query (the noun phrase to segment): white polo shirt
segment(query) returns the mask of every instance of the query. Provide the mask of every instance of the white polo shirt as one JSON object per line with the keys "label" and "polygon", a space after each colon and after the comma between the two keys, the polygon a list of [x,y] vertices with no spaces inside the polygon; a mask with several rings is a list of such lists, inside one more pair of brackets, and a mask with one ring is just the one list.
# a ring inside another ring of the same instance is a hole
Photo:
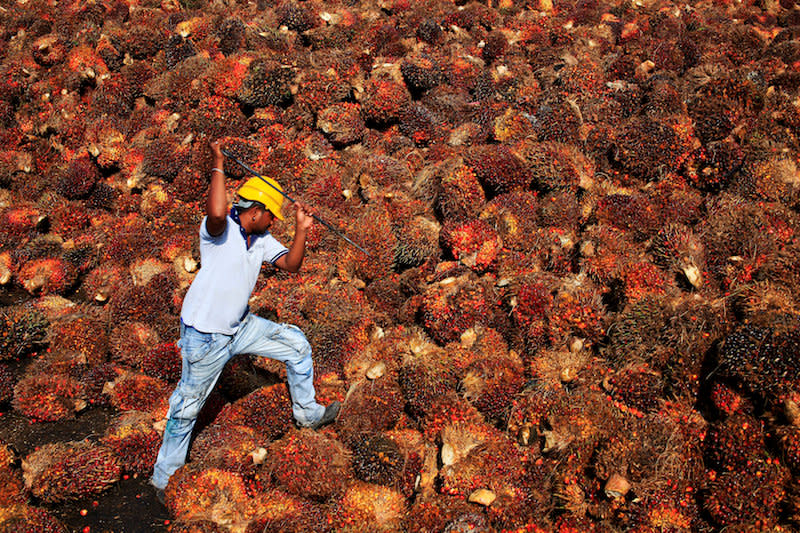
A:
{"label": "white polo shirt", "polygon": [[239,224],[229,215],[225,230],[218,236],[212,237],[206,227],[207,216],[203,220],[200,227],[200,245],[201,267],[185,296],[181,312],[181,319],[184,324],[204,333],[234,334],[248,310],[248,302],[264,262],[273,263],[289,251],[270,234],[252,235],[249,249],[243,231]]}

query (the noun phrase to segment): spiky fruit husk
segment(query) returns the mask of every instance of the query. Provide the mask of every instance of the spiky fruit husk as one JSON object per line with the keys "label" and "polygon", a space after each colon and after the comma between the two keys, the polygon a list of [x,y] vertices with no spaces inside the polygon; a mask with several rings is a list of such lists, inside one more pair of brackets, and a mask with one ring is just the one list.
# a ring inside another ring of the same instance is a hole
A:
{"label": "spiky fruit husk", "polygon": [[364,94],[361,99],[361,110],[366,120],[381,124],[386,124],[397,120],[403,107],[410,101],[410,95],[405,86],[393,80],[387,79],[369,79],[364,87]]}
{"label": "spiky fruit husk", "polygon": [[67,375],[44,373],[37,373],[23,378],[18,382],[14,390],[13,408],[35,421],[49,422],[73,417],[76,410],[83,405],[83,392],[81,383]]}
{"label": "spiky fruit husk", "polygon": [[478,272],[483,272],[490,269],[495,261],[502,246],[502,243],[496,231],[483,220],[474,220],[458,224],[445,224],[441,233],[441,238],[445,246],[455,258]]}
{"label": "spiky fruit husk", "polygon": [[332,526],[327,519],[327,506],[291,495],[276,489],[260,492],[255,497],[260,510],[258,517],[249,523],[243,533],[302,533],[308,531],[313,531],[319,533],[326,533],[332,530]]}
{"label": "spiky fruit husk", "polygon": [[170,395],[173,388],[165,381],[135,372],[127,372],[118,377],[113,383],[109,384],[106,388],[111,404],[118,409],[123,411],[134,410],[162,413],[166,412]]}
{"label": "spiky fruit husk", "polygon": [[721,526],[728,526],[743,522],[752,523],[759,527],[772,527],[777,519],[780,503],[786,496],[786,484],[789,479],[788,469],[773,459],[756,459],[745,466],[742,470],[725,472],[714,477],[710,483],[703,502],[704,509],[709,513],[714,521]]}
{"label": "spiky fruit husk", "polygon": [[781,354],[780,340],[776,338],[771,329],[746,324],[740,326],[726,337],[720,350],[719,359],[721,374],[736,380],[750,391],[760,393],[771,390],[779,390],[786,385],[786,380],[791,374],[791,368],[796,365],[794,353]]}
{"label": "spiky fruit husk", "polygon": [[577,149],[574,145],[551,142],[539,143],[526,139],[515,145],[514,150],[525,162],[531,173],[532,182],[540,189],[548,190],[563,189],[574,191],[591,188],[594,180],[594,163]]}
{"label": "spiky fruit husk", "polygon": [[491,194],[497,194],[526,189],[530,183],[530,177],[522,160],[505,145],[485,145],[472,148],[465,154],[465,161],[473,171],[486,190]]}
{"label": "spiky fruit husk", "polygon": [[340,244],[337,263],[340,277],[348,280],[356,277],[366,282],[384,277],[388,275],[396,256],[397,240],[391,230],[392,225],[389,213],[382,205],[365,209],[359,218],[352,221],[345,232],[349,238],[364,248],[370,253],[369,257],[349,244]]}
{"label": "spiky fruit husk", "polygon": [[355,384],[347,396],[340,415],[337,421],[337,431],[345,438],[363,433],[373,433],[393,428],[403,413],[405,401],[401,388],[396,381],[385,376],[375,380],[365,380]]}
{"label": "spiky fruit husk", "polygon": [[156,345],[145,354],[141,361],[140,370],[150,376],[170,382],[176,382],[180,379],[182,370],[182,360],[180,350],[174,342],[169,342]]}
{"label": "spiky fruit husk", "polygon": [[117,325],[110,332],[109,341],[112,360],[133,368],[141,368],[147,355],[152,347],[159,344],[160,338],[155,329],[142,322],[125,322]]}
{"label": "spiky fruit husk", "polygon": [[365,131],[365,126],[360,113],[360,106],[352,103],[338,103],[327,107],[319,112],[317,119],[317,128],[324,132],[332,144],[336,146],[345,146],[359,141],[364,137]]}
{"label": "spiky fruit husk", "polygon": [[249,65],[247,74],[236,97],[243,103],[253,107],[264,107],[272,105],[279,105],[287,101],[291,96],[289,85],[291,73],[288,69],[284,69],[276,63],[262,60],[256,60]]}
{"label": "spiky fruit husk", "polygon": [[29,293],[45,295],[50,294],[64,294],[73,286],[77,278],[77,269],[59,257],[49,257],[30,261],[24,264],[16,275],[17,279]]}
{"label": "spiky fruit husk", "polygon": [[63,321],[59,321],[51,327],[50,336],[52,340],[50,347],[52,351],[75,357],[90,366],[97,365],[105,360],[108,350],[108,338],[105,331],[105,320],[88,316],[77,316]]}
{"label": "spiky fruit husk", "polygon": [[0,407],[8,404],[12,401],[17,380],[14,374],[11,370],[8,365],[0,364]]}
{"label": "spiky fruit husk", "polygon": [[291,431],[271,445],[267,458],[262,468],[271,473],[277,483],[285,487],[289,492],[300,496],[324,500],[345,490],[349,478],[352,474],[352,468],[346,448],[338,441],[324,434],[308,430]]}
{"label": "spiky fruit husk", "polygon": [[250,476],[254,473],[256,467],[252,453],[257,451],[260,443],[256,439],[256,433],[251,429],[243,426],[224,424],[213,424],[200,432],[192,445],[189,456],[190,460],[199,462],[205,465]]}
{"label": "spiky fruit husk", "polygon": [[5,533],[66,533],[68,530],[66,526],[55,517],[44,509],[30,506],[26,504],[13,505],[0,507],[0,532]]}
{"label": "spiky fruit husk", "polygon": [[763,453],[765,439],[763,422],[744,413],[735,413],[723,421],[711,425],[706,438],[706,452],[711,464],[722,470],[731,471],[738,470],[744,467],[756,456]]}
{"label": "spiky fruit husk", "polygon": [[362,531],[366,524],[370,532],[386,532],[398,530],[406,510],[406,500],[401,494],[387,487],[356,481],[349,485],[343,495],[333,504],[329,517],[333,522],[337,531],[348,532]]}
{"label": "spiky fruit husk", "polygon": [[133,474],[146,474],[151,472],[161,443],[161,434],[154,428],[155,418],[152,414],[138,411],[128,411],[120,414],[111,421],[102,442],[111,449],[118,458],[124,471]]}
{"label": "spiky fruit husk", "polygon": [[496,303],[496,298],[490,288],[469,275],[463,275],[456,278],[450,277],[429,286],[424,296],[422,304],[422,313],[425,328],[437,342],[443,344],[458,339],[463,332],[479,323],[484,323],[490,321],[493,308]]}
{"label": "spiky fruit husk", "polygon": [[190,463],[178,469],[170,479],[165,491],[166,506],[174,517],[181,521],[208,520],[227,528],[234,526],[242,527],[257,513],[247,493],[245,480],[238,474],[214,468],[203,468],[200,464]]}
{"label": "spiky fruit husk", "polygon": [[118,480],[121,472],[119,461],[109,448],[85,441],[62,442],[45,445],[27,456],[23,462],[24,477],[26,486],[34,496],[45,502],[56,503],[80,498],[102,492]]}
{"label": "spiky fruit husk", "polygon": [[445,531],[450,523],[459,517],[474,511],[474,507],[461,498],[447,496],[436,493],[431,493],[417,498],[407,512],[403,522],[404,530],[410,533],[425,533],[433,531]]}
{"label": "spiky fruit husk", "polygon": [[218,416],[217,422],[221,424],[246,426],[256,431],[259,440],[272,441],[281,436],[289,430],[292,424],[291,400],[286,384],[277,384],[263,387],[226,406]]}
{"label": "spiky fruit husk", "polygon": [[664,383],[661,375],[646,366],[626,368],[609,377],[605,383],[612,397],[626,406],[640,412],[649,412],[658,408],[660,399],[663,393]]}
{"label": "spiky fruit husk", "polygon": [[110,405],[110,399],[108,395],[107,383],[112,383],[122,375],[126,370],[118,365],[111,363],[103,363],[90,368],[81,376],[80,383],[83,388],[86,400],[91,404],[99,406],[104,405]]}
{"label": "spiky fruit husk", "polygon": [[504,494],[519,487],[525,474],[521,455],[513,442],[493,427],[486,425],[470,425],[454,424],[443,429],[441,458],[444,465],[440,472],[441,483],[440,491],[445,494],[458,495],[466,498],[474,491],[486,487],[497,494]]}
{"label": "spiky fruit husk", "polygon": [[504,424],[512,407],[512,401],[521,390],[524,384],[524,371],[522,361],[517,357],[509,355],[502,357],[495,357],[477,360],[468,367],[465,375],[461,382],[462,395],[471,403],[489,420]]}
{"label": "spiky fruit husk", "polygon": [[795,475],[800,471],[800,427],[792,425],[793,426],[782,426],[776,429],[775,434],[778,447],[781,452],[781,456],[785,464],[791,468]]}
{"label": "spiky fruit husk", "polygon": [[394,485],[405,464],[405,458],[394,441],[379,433],[363,434],[350,440],[350,447],[352,454],[352,461],[354,473],[357,478],[368,483],[390,486]]}
{"label": "spiky fruit husk", "polygon": [[457,385],[457,376],[453,369],[432,361],[412,360],[403,364],[399,371],[399,384],[407,403],[409,411],[413,416],[421,417],[430,412],[441,398]]}

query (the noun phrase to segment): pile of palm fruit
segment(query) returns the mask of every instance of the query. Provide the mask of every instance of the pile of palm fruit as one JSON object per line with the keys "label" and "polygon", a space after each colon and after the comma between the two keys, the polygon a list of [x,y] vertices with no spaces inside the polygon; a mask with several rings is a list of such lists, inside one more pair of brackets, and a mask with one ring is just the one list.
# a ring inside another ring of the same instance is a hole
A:
{"label": "pile of palm fruit", "polygon": [[[209,140],[220,139],[223,147],[313,206],[316,213],[370,252],[368,256],[318,224],[310,232],[302,272],[290,275],[266,265],[250,302],[254,313],[302,328],[313,347],[318,401],[344,404],[338,422],[318,432],[293,427],[284,369],[272,361],[240,356],[231,361],[205,408],[188,460],[165,490],[172,532],[356,531],[383,532],[791,531],[800,524],[800,7],[790,0],[673,2],[669,0],[311,1],[163,0],[8,0],[0,11],[0,410],[46,426],[105,409],[109,423],[82,440],[44,442],[35,450],[20,451],[0,441],[0,531],[65,531],[53,509],[103,492],[127,475],[148,476],[158,449],[169,396],[181,374],[177,321],[182,299],[200,264],[197,236],[210,176]],[[288,204],[286,222],[276,221],[271,233],[291,243],[294,227]],[[230,161],[226,167],[230,197],[247,176]]]}

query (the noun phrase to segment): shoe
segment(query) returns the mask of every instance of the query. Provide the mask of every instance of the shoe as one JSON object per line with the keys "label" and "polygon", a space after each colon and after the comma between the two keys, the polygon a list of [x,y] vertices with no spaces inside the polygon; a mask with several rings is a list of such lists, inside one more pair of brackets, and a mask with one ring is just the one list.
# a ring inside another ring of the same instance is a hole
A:
{"label": "shoe", "polygon": [[161,504],[162,505],[166,507],[165,498],[165,491],[162,489],[157,489],[156,487],[155,492],[156,498]]}
{"label": "shoe", "polygon": [[336,419],[339,413],[341,405],[339,401],[334,401],[326,407],[322,417],[315,423],[308,426],[310,429],[317,430],[334,422]]}

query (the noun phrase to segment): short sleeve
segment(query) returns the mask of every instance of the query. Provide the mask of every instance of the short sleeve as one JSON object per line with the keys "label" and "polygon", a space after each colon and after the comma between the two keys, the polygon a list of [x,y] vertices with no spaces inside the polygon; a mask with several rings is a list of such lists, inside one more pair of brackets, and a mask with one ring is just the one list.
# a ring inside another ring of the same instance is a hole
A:
{"label": "short sleeve", "polygon": [[279,258],[288,253],[288,249],[278,241],[270,234],[266,234],[264,237],[264,252],[263,261],[274,264]]}
{"label": "short sleeve", "polygon": [[200,227],[200,231],[199,233],[201,241],[211,242],[212,243],[217,242],[224,239],[230,225],[230,221],[226,219],[227,224],[225,230],[221,234],[217,236],[213,236],[208,232],[207,227],[207,221],[208,217],[206,215],[202,221]]}

